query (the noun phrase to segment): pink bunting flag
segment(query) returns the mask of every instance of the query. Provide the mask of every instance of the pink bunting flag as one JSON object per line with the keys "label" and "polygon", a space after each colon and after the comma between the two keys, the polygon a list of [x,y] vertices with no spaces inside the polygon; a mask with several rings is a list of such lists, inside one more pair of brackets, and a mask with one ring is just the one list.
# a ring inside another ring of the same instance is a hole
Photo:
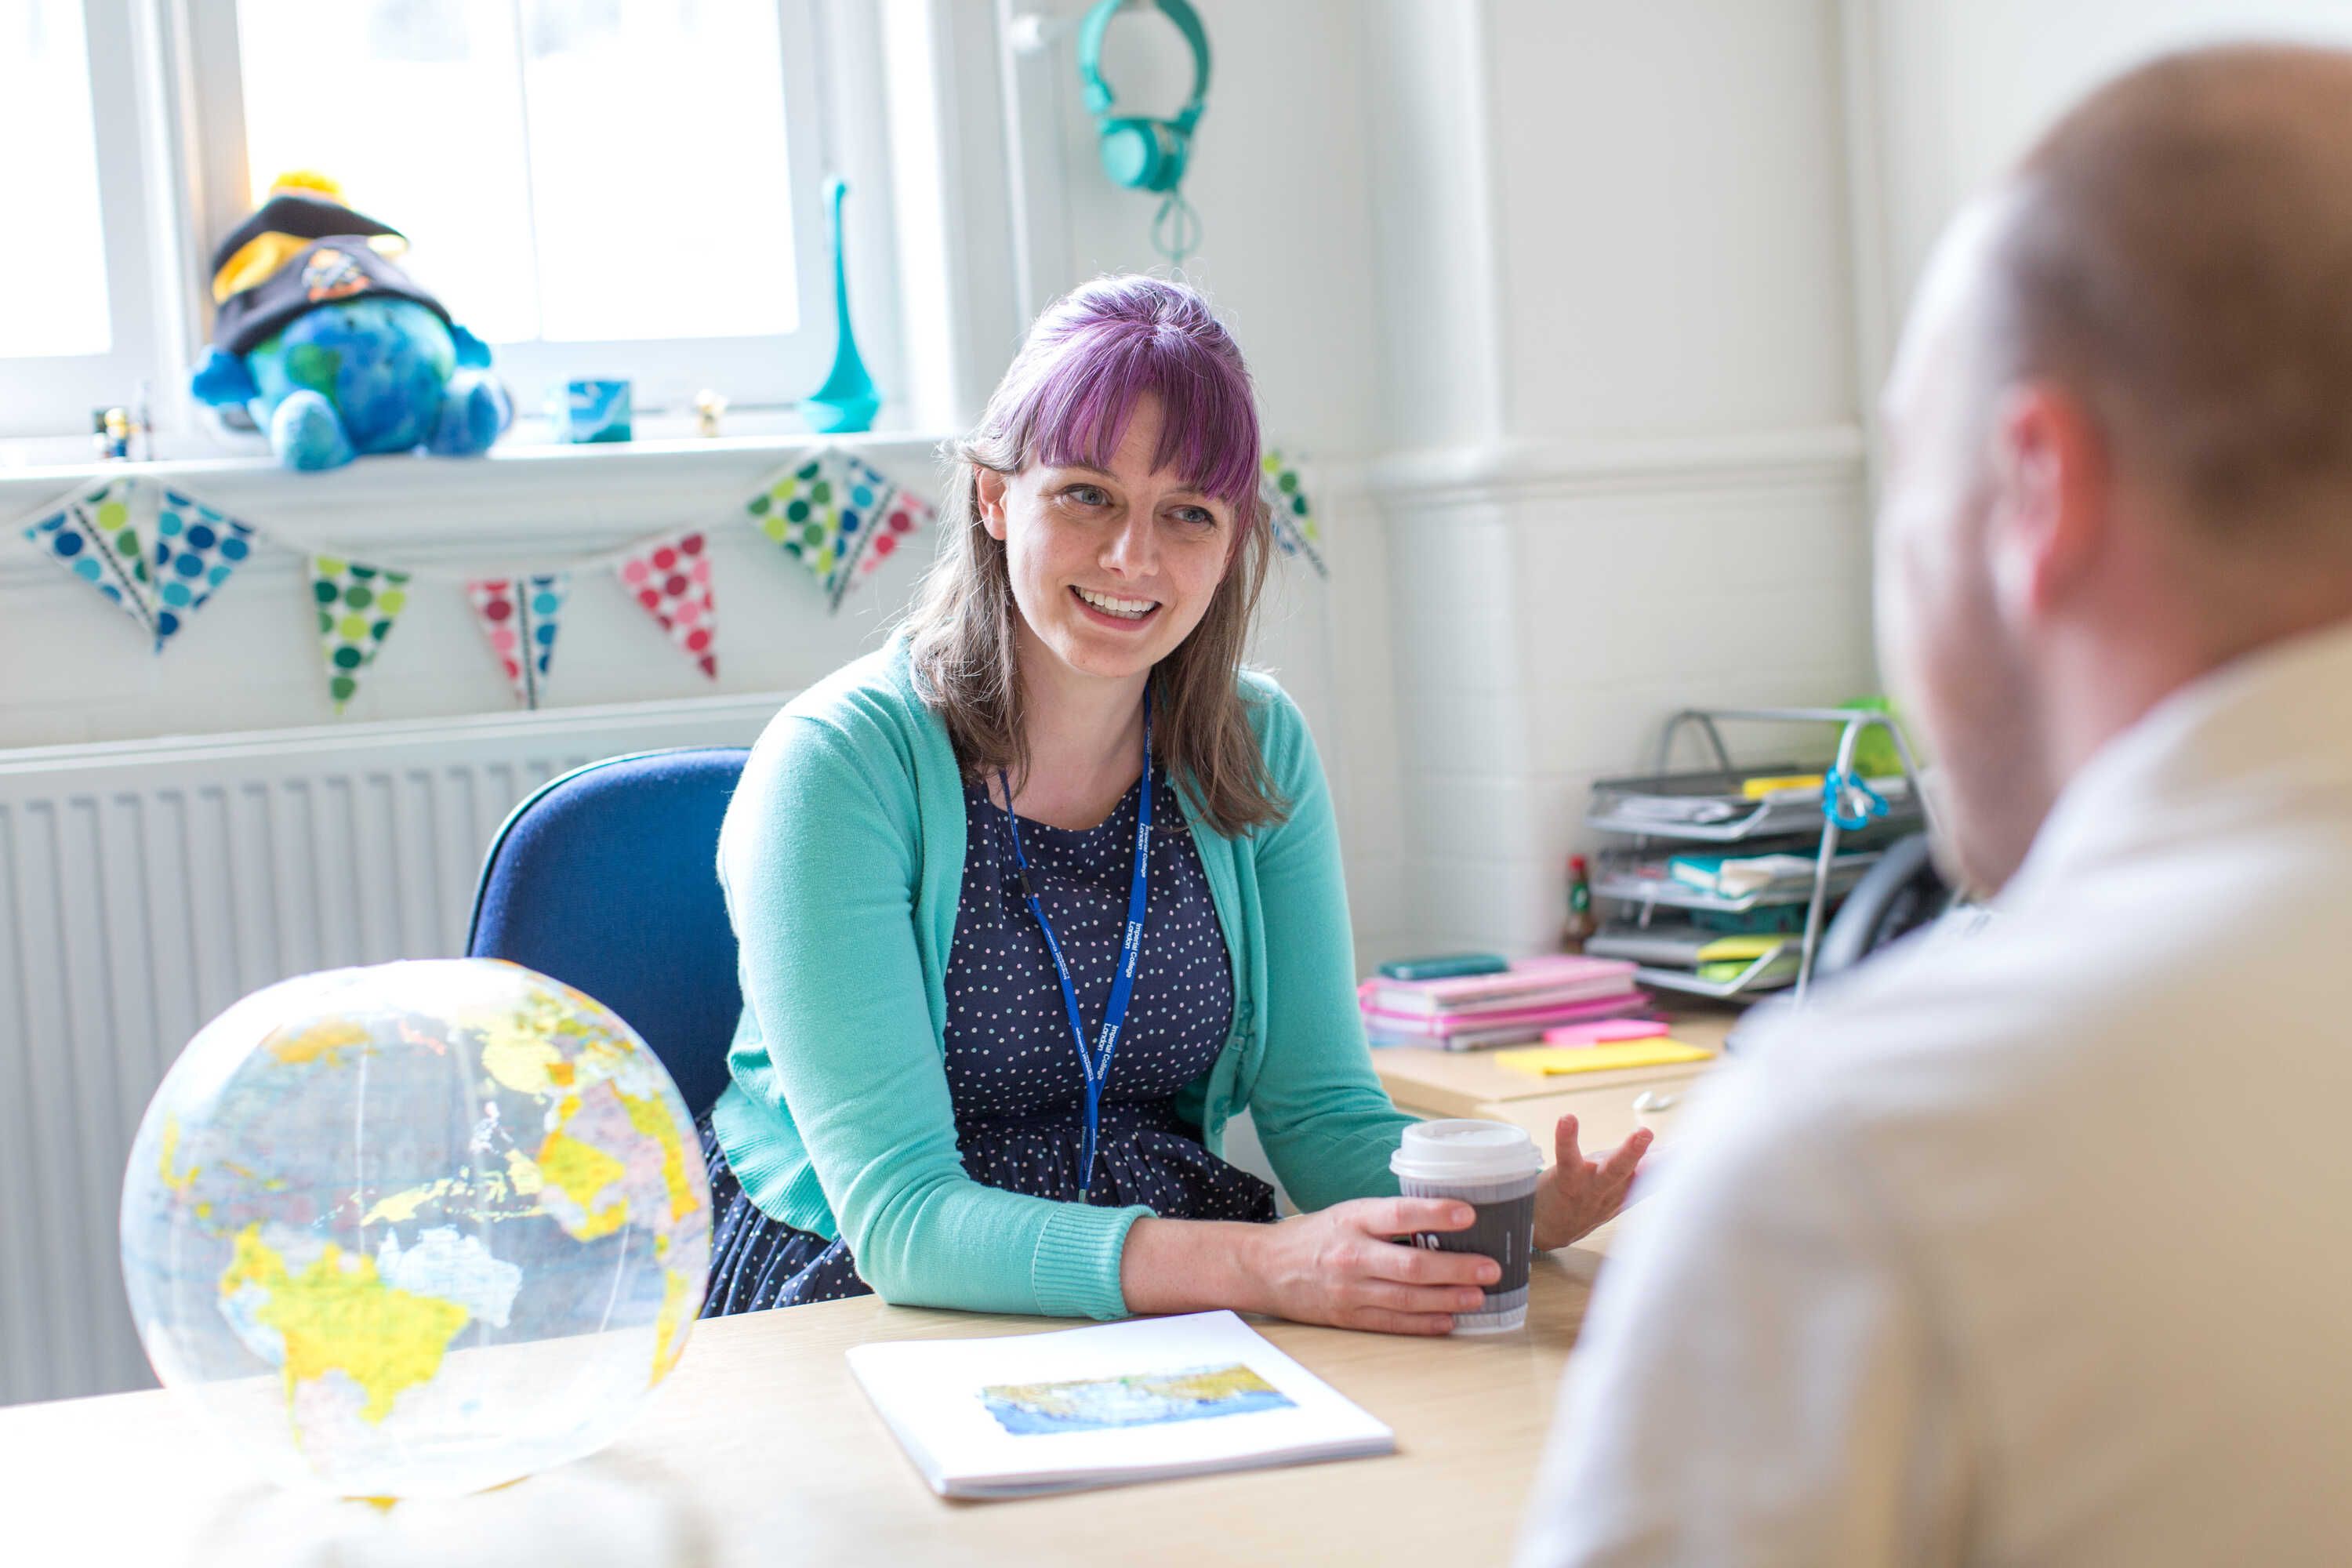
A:
{"label": "pink bunting flag", "polygon": [[529,709],[538,708],[551,668],[553,649],[568,585],[567,573],[468,582],[467,591],[477,619],[488,643],[501,662],[518,699]]}
{"label": "pink bunting flag", "polygon": [[716,615],[705,536],[698,529],[628,555],[615,567],[623,584],[669,633],[674,642],[698,663],[707,676],[717,679],[715,649]]}
{"label": "pink bunting flag", "polygon": [[880,568],[911,536],[934,517],[934,508],[907,489],[894,486],[855,568],[856,580],[862,582]]}

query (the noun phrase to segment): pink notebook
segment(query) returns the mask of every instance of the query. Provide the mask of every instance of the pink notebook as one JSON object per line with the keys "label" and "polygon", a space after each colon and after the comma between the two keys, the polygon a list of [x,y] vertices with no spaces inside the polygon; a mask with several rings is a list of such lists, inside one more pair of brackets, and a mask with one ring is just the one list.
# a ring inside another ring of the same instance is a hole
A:
{"label": "pink notebook", "polygon": [[1515,1008],[1488,1008],[1477,1012],[1438,1015],[1401,1013],[1371,1005],[1368,994],[1362,997],[1362,1015],[1368,1026],[1384,1035],[1414,1035],[1440,1040],[1456,1034],[1518,1025],[1540,1028],[1618,1016],[1647,1007],[1648,994],[1637,990],[1623,990],[1615,994],[1580,1002]]}
{"label": "pink notebook", "polygon": [[1503,973],[1412,982],[1376,978],[1365,982],[1360,991],[1366,1006],[1398,1015],[1433,1016],[1458,1009],[1505,1005],[1516,998],[1532,998],[1538,993],[1546,1000],[1562,1002],[1622,994],[1631,990],[1634,965],[1629,961],[1557,953],[1518,960]]}
{"label": "pink notebook", "polygon": [[1664,1037],[1670,1033],[1669,1026],[1662,1021],[1623,1018],[1593,1022],[1572,1023],[1547,1028],[1541,1037],[1545,1044],[1552,1047],[1573,1047]]}

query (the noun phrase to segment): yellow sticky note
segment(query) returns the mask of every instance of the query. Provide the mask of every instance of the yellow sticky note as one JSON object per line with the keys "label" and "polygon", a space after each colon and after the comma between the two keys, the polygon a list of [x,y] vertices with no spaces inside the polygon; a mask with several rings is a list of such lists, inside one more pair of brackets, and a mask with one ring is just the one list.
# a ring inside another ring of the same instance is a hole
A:
{"label": "yellow sticky note", "polygon": [[1785,791],[1820,788],[1825,784],[1825,775],[1819,773],[1752,777],[1742,782],[1742,794],[1745,799],[1759,800]]}
{"label": "yellow sticky note", "polygon": [[1752,962],[1789,944],[1791,939],[1785,935],[1764,934],[1759,935],[1725,937],[1706,944],[1697,952],[1696,962],[1702,963],[1727,962]]}
{"label": "yellow sticky note", "polygon": [[1717,1054],[1714,1050],[1676,1040],[1670,1037],[1578,1047],[1539,1047],[1498,1051],[1495,1058],[1500,1066],[1541,1077],[1685,1063],[1710,1059]]}

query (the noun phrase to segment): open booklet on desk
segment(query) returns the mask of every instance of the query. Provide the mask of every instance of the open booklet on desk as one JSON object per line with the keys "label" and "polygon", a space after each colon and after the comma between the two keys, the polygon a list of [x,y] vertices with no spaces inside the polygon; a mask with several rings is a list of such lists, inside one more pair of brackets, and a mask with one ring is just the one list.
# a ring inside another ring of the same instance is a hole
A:
{"label": "open booklet on desk", "polygon": [[1225,1310],[1003,1338],[904,1341],[856,1346],[846,1352],[853,1373],[932,1490],[948,1497],[998,1500],[1202,1473],[1389,1453],[1394,1434]]}

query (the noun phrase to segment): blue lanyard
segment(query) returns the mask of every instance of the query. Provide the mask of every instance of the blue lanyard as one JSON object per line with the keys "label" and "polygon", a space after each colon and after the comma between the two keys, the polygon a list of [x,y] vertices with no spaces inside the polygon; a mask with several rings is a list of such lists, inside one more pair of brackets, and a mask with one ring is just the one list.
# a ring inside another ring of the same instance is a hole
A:
{"label": "blue lanyard", "polygon": [[1055,934],[1034,889],[1012,805],[1012,791],[1002,769],[999,775],[1023,893],[1044,935],[1060,983],[1068,1020],[1085,1079],[1085,1117],[1079,1202],[1088,1203],[1097,1136],[1101,1093],[1108,1078],[1115,1045],[1128,1012],[1145,921],[1148,884],[1148,855],[1152,810],[1151,713],[1149,691],[1145,694],[1143,763],[1134,867],[1119,966],[1114,977],[1096,1048],[1089,1052],[1072,977]]}

